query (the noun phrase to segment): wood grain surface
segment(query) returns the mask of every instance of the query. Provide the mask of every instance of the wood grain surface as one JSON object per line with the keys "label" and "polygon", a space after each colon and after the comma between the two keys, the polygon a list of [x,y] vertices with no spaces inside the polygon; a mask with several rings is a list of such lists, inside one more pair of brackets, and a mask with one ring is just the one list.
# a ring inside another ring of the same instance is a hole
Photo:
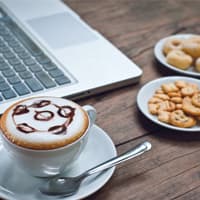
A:
{"label": "wood grain surface", "polygon": [[169,130],[160,127],[152,123],[141,114],[138,109],[136,103],[136,97],[139,90],[144,84],[159,77],[176,75],[176,73],[166,69],[155,60],[153,53],[153,49],[156,42],[160,39],[167,36],[178,33],[193,33],[200,34],[200,1],[196,0],[191,1],[187,0],[169,0],[165,1],[153,0],[108,0],[104,1],[94,0],[64,0],[73,9],[89,24],[101,33],[127,56],[142,68],[143,75],[139,83],[111,91],[78,101],[81,105],[90,104],[96,108],[98,113],[97,124],[107,132],[113,140],[117,148],[118,153],[121,153],[132,147],[142,141],[148,140],[152,143],[153,147],[151,151],[137,158],[124,163],[117,167],[113,176],[107,184],[100,190],[86,199],[91,200],[120,200],[124,199],[145,200],[169,200],[173,199],[182,200],[200,200],[200,134],[196,133],[186,133]]}
{"label": "wood grain surface", "polygon": [[143,75],[138,83],[103,93],[77,101],[81,105],[89,104],[94,106],[97,110],[97,124],[107,132],[114,142],[119,154],[139,143],[146,140],[151,142],[153,147],[151,151],[141,156],[121,164],[116,169],[115,173],[105,186],[94,194],[85,199],[89,200],[170,200],[174,199],[179,200],[200,200],[200,133],[186,133],[169,130],[154,124],[143,116],[139,111],[136,104],[137,93],[142,86],[150,81],[160,77],[167,76],[176,75],[176,73],[165,68],[156,61],[154,57],[153,50],[155,43],[162,38],[177,33],[193,33],[200,34],[200,0],[101,0],[64,0],[64,2],[77,12],[86,22],[101,33],[127,56],[143,69]]}

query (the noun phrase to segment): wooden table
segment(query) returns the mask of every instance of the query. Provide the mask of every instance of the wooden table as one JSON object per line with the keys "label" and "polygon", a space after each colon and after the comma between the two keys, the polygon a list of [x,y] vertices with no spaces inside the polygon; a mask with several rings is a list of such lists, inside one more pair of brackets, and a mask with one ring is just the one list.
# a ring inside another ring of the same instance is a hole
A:
{"label": "wooden table", "polygon": [[127,150],[142,141],[148,140],[152,143],[153,147],[151,151],[137,158],[126,162],[118,166],[114,174],[107,184],[100,190],[86,199],[91,200],[122,200],[126,199],[143,200],[151,200],[178,199],[176,200],[200,199],[200,134],[196,133],[186,133],[169,130],[160,127],[154,124],[144,117],[139,111],[136,105],[136,97],[139,90],[145,83],[160,77],[171,75],[175,75],[174,71],[167,70],[163,67],[155,60],[153,52],[153,47],[158,40],[169,35],[179,33],[195,33],[200,34],[200,1],[196,0],[191,1],[187,0],[170,0],[166,1],[152,0],[107,0],[103,1],[97,0],[65,0],[65,2],[79,14],[88,23],[100,32],[126,55],[136,63],[143,69],[143,75],[139,83],[111,91],[78,101],[81,105],[90,104],[96,108],[98,113],[97,124],[107,132],[115,143],[117,150],[119,154]]}

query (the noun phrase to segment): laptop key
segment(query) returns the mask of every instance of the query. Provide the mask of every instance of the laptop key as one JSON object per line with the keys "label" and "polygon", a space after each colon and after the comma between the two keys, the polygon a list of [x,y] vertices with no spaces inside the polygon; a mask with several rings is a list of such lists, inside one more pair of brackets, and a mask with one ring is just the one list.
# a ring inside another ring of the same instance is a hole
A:
{"label": "laptop key", "polygon": [[6,77],[10,77],[15,76],[15,72],[11,69],[6,70],[2,71],[2,74]]}
{"label": "laptop key", "polygon": [[17,54],[21,59],[26,59],[31,58],[28,52],[24,51],[20,52]]}
{"label": "laptop key", "polygon": [[71,82],[71,80],[67,77],[63,75],[63,76],[56,77],[55,80],[59,85],[61,85],[66,84]]}
{"label": "laptop key", "polygon": [[0,22],[0,30],[4,30],[5,28],[4,23],[2,22]]}
{"label": "laptop key", "polygon": [[21,72],[26,71],[26,67],[21,63],[19,64],[13,66],[13,67],[16,72]]}
{"label": "laptop key", "polygon": [[44,86],[46,88],[51,88],[56,86],[55,82],[50,78],[48,74],[43,71],[36,73],[35,74],[35,75],[38,79]]}
{"label": "laptop key", "polygon": [[16,39],[13,37],[11,37],[13,38],[6,42],[10,45],[9,46],[14,43],[18,43]]}
{"label": "laptop key", "polygon": [[0,57],[0,63],[4,63],[5,62],[3,57],[1,55]]}
{"label": "laptop key", "polygon": [[18,78],[20,77],[17,77],[16,75],[12,77],[8,77],[7,79],[9,83],[13,85],[21,82],[22,81]]}
{"label": "laptop key", "polygon": [[38,91],[43,90],[43,88],[41,84],[34,78],[29,78],[31,79],[26,79],[25,82],[31,90],[31,91],[35,92]]}
{"label": "laptop key", "polygon": [[45,64],[51,62],[51,61],[47,56],[43,54],[43,55],[38,56],[36,57],[37,61],[41,64]]}
{"label": "laptop key", "polygon": [[23,52],[25,50],[21,45],[19,46],[13,47],[13,50],[17,53]]}
{"label": "laptop key", "polygon": [[51,70],[58,68],[57,67],[54,63],[51,62],[43,64],[44,69],[48,71]]}
{"label": "laptop key", "polygon": [[42,66],[41,68],[39,64],[38,66],[37,62],[36,64],[29,66],[29,68],[33,73],[37,72],[42,71]]}
{"label": "laptop key", "polygon": [[30,57],[31,58],[25,59],[23,60],[24,64],[29,66],[35,64],[36,63],[35,60]]}
{"label": "laptop key", "polygon": [[17,65],[21,63],[19,59],[17,58],[10,58],[12,59],[8,59],[8,61],[11,65],[15,66],[13,65]]}
{"label": "laptop key", "polygon": [[61,70],[57,68],[58,69],[56,69],[49,71],[49,75],[54,78],[65,74],[61,71]]}
{"label": "laptop key", "polygon": [[0,47],[5,46],[6,46],[3,40],[1,38],[0,40]]}
{"label": "laptop key", "polygon": [[12,40],[14,41],[8,41],[9,46],[12,48],[20,46],[19,42],[15,40],[16,41]]}
{"label": "laptop key", "polygon": [[9,51],[8,52],[4,52],[3,54],[6,59],[15,58],[16,58],[15,54],[13,52]]}
{"label": "laptop key", "polygon": [[4,46],[0,46],[0,53],[6,52],[10,50],[6,45]]}
{"label": "laptop key", "polygon": [[0,83],[6,82],[5,81],[5,80],[1,75],[0,77]]}
{"label": "laptop key", "polygon": [[17,96],[13,90],[9,89],[10,90],[3,91],[2,94],[5,99],[9,99],[13,98]]}
{"label": "laptop key", "polygon": [[31,93],[30,92],[26,86],[25,87],[24,83],[20,83],[13,85],[13,87],[17,93],[17,94],[21,96],[24,95]]}
{"label": "laptop key", "polygon": [[13,37],[9,32],[3,35],[3,39],[8,42],[13,40]]}
{"label": "laptop key", "polygon": [[0,29],[0,35],[2,36],[9,35],[10,34],[8,30],[4,28],[5,29]]}
{"label": "laptop key", "polygon": [[2,63],[0,63],[0,71],[6,70],[10,69],[10,67],[5,61]]}
{"label": "laptop key", "polygon": [[0,91],[4,91],[10,89],[10,87],[6,82],[2,82],[1,84],[0,82]]}
{"label": "laptop key", "polygon": [[19,72],[19,76],[23,79],[25,79],[32,78],[32,74],[28,71],[22,71],[24,72]]}

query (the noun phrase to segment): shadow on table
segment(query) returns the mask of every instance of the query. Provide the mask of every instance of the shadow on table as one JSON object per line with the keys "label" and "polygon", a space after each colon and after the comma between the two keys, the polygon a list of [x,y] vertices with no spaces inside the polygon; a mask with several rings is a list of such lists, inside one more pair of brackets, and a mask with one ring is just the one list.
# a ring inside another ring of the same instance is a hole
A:
{"label": "shadow on table", "polygon": [[186,76],[185,74],[183,75],[170,69],[166,67],[158,61],[155,59],[153,61],[153,65],[155,66],[155,70],[159,73],[162,75],[160,76]]}
{"label": "shadow on table", "polygon": [[147,134],[145,135],[150,135],[154,137],[159,137],[163,139],[176,141],[183,142],[196,141],[200,141],[200,131],[198,132],[187,132],[174,130],[166,128],[156,124],[150,120],[148,119],[138,110],[137,116],[138,114],[138,123],[140,123],[141,127],[147,131]]}

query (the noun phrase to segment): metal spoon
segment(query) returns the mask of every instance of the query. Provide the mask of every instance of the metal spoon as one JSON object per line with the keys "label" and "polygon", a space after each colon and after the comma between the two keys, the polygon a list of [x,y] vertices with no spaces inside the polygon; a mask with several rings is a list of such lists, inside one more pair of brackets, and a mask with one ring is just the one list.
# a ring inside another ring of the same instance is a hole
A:
{"label": "metal spoon", "polygon": [[48,184],[43,185],[39,188],[40,192],[47,195],[57,195],[70,196],[76,193],[78,190],[82,181],[87,177],[93,174],[112,167],[120,163],[130,159],[136,157],[145,152],[151,149],[151,144],[148,142],[143,142],[132,149],[121,155],[113,158],[94,167],[79,175],[75,177],[56,177],[51,179],[46,183]]}

